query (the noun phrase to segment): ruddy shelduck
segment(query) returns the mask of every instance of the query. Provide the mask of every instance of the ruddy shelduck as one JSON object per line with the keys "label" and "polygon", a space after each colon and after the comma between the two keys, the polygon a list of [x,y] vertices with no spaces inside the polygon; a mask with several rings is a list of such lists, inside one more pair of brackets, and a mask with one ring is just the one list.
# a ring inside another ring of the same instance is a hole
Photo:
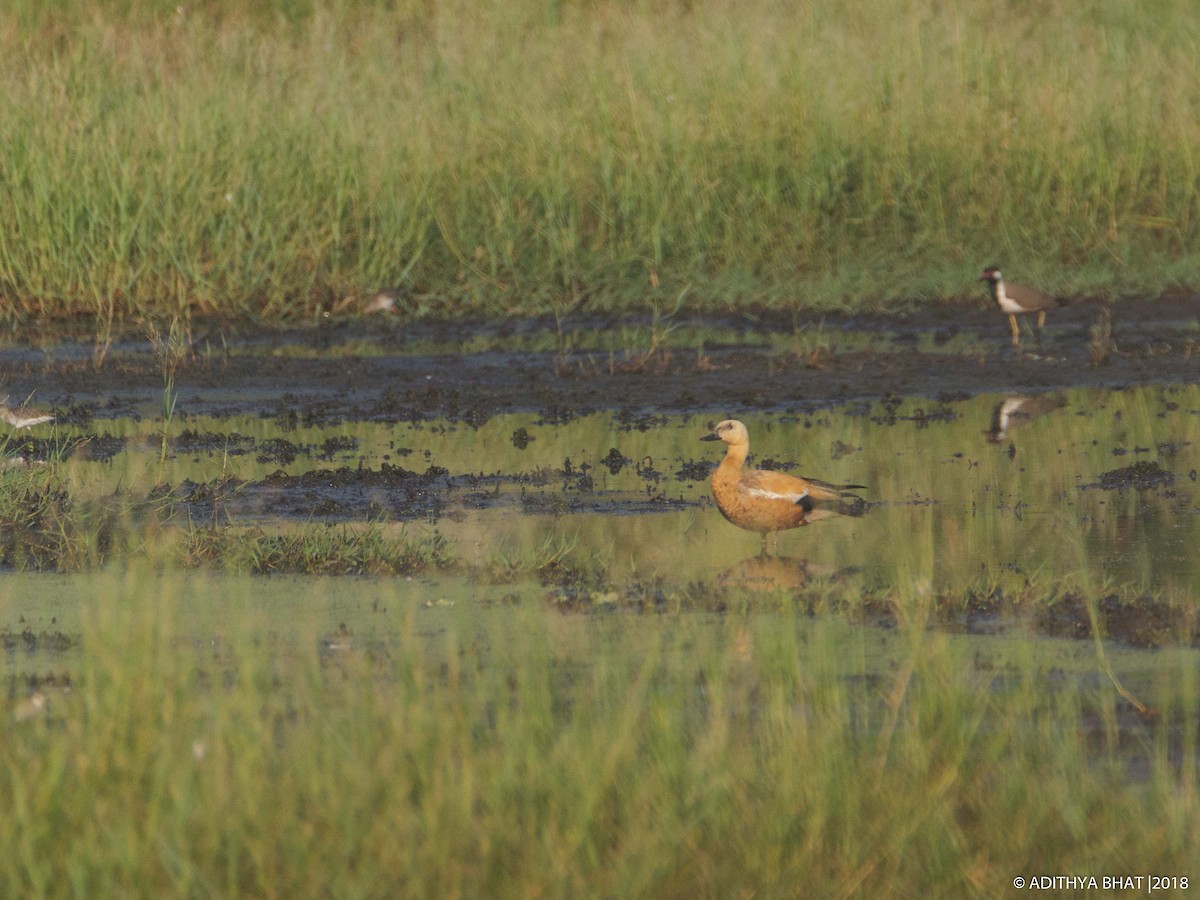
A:
{"label": "ruddy shelduck", "polygon": [[701,437],[705,441],[723,441],[727,446],[726,455],[713,474],[711,481],[713,496],[722,515],[735,526],[761,534],[763,553],[767,551],[767,534],[802,526],[837,515],[861,516],[868,508],[864,500],[851,492],[866,486],[851,484],[837,485],[816,479],[796,477],[782,472],[743,468],[749,452],[749,435],[746,426],[738,420],[726,420],[717,424],[712,433]]}

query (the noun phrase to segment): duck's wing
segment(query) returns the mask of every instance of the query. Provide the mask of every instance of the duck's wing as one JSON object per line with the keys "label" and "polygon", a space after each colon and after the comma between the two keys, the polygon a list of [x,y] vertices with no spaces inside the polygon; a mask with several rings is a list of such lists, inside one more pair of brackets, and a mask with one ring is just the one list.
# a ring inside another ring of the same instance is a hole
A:
{"label": "duck's wing", "polygon": [[867,504],[850,490],[862,487],[857,485],[836,485],[815,479],[800,478],[776,471],[753,470],[744,474],[737,485],[737,489],[747,500],[782,500],[800,506],[809,516],[806,521],[813,521],[835,515],[861,516],[867,510]]}
{"label": "duck's wing", "polygon": [[752,470],[743,474],[737,485],[737,490],[747,497],[758,499],[772,499],[783,500],[793,503],[801,503],[807,499],[813,499],[811,495],[813,486],[809,481],[777,471],[759,470]]}

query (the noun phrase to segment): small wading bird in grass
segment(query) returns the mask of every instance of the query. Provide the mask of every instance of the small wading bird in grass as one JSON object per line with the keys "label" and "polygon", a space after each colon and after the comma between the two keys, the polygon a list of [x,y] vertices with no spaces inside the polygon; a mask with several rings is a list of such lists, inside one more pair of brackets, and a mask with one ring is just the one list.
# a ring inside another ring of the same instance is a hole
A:
{"label": "small wading bird in grass", "polygon": [[9,425],[14,429],[27,428],[54,421],[55,416],[37,411],[23,406],[15,410],[9,406],[9,399],[6,395],[0,402],[0,420]]}
{"label": "small wading bird in grass", "polygon": [[381,313],[397,311],[397,305],[408,298],[409,290],[403,285],[399,285],[393,288],[379,290],[373,295],[364,307],[364,313]]}
{"label": "small wading bird in grass", "polygon": [[745,424],[736,420],[726,420],[717,424],[712,433],[701,437],[705,441],[723,441],[728,447],[726,455],[713,474],[711,481],[713,496],[722,515],[735,526],[761,534],[762,553],[766,555],[768,534],[805,525],[838,515],[860,516],[867,510],[865,500],[850,492],[866,486],[849,484],[837,485],[810,478],[800,478],[781,472],[743,468],[749,449],[749,436]]}
{"label": "small wading bird in grass", "polygon": [[993,300],[1002,313],[1007,314],[1009,319],[1013,346],[1019,346],[1020,338],[1020,330],[1017,316],[1037,313],[1037,328],[1036,335],[1039,343],[1047,309],[1065,305],[1066,301],[1051,296],[1029,286],[1005,282],[999,269],[993,265],[983,269],[980,281],[988,282],[989,290]]}

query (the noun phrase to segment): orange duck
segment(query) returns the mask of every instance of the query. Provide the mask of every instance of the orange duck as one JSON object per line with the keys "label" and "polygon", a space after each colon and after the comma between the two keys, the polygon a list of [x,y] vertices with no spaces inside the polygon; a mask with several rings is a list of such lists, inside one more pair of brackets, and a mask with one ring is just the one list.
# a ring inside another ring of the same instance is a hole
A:
{"label": "orange duck", "polygon": [[781,472],[743,468],[749,449],[749,434],[744,424],[736,420],[726,420],[717,424],[713,432],[700,439],[706,441],[722,440],[728,445],[726,455],[715,471],[711,481],[714,498],[721,513],[732,525],[761,534],[763,554],[767,552],[767,534],[797,527],[837,515],[861,516],[866,510],[866,502],[850,491],[865,488],[861,485],[837,485],[811,478],[800,478]]}

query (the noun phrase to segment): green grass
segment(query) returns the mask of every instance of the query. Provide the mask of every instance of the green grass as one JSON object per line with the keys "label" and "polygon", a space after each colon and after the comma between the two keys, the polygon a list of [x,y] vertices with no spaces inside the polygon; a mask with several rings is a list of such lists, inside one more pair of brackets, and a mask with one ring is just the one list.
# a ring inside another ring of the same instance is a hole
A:
{"label": "green grass", "polygon": [[[961,641],[925,632],[919,619],[889,634],[824,616],[562,616],[528,604],[491,611],[463,603],[433,608],[405,600],[394,581],[366,637],[332,650],[319,630],[269,616],[255,595],[141,571],[96,578],[83,614],[79,669],[69,693],[50,690],[41,713],[0,717],[0,789],[9,801],[0,828],[0,890],[7,896],[735,896],[999,896],[1018,874],[1130,871],[1187,874],[1197,855],[1196,668],[1192,654],[1158,656],[1151,686],[1159,717],[1137,725],[1109,685],[1092,678],[1087,646],[1046,659],[1027,641]],[[188,611],[213,602],[223,611],[199,628]]]}
{"label": "green grass", "polygon": [[450,567],[451,558],[445,539],[436,532],[415,537],[387,534],[379,526],[354,524],[338,526],[314,524],[295,528],[276,529],[224,527],[191,528],[187,530],[176,553],[183,565],[258,574],[357,575],[387,576],[420,574]]}
{"label": "green grass", "polygon": [[0,291],[12,322],[90,314],[101,348],[115,323],[210,314],[301,322],[402,280],[416,288],[407,313],[567,313],[581,307],[669,308],[684,290],[692,307],[894,308],[916,301],[981,295],[973,277],[986,262],[1062,293],[1150,293],[1199,282],[1200,26],[1190,3],[982,4],[955,10],[922,0],[810,3],[800,10],[767,2],[613,3],[354,4],[102,2],[48,5],[17,1],[0,14],[0,133],[7,151],[0,166]]}
{"label": "green grass", "polygon": [[172,569],[200,568],[231,573],[389,576],[417,574],[447,569],[453,562],[453,551],[437,530],[411,535],[404,529],[389,529],[379,522],[333,524],[317,522],[257,527],[195,523],[176,514],[171,496],[156,489],[141,497],[130,491],[114,491],[101,498],[72,495],[68,478],[54,465],[34,465],[29,468],[13,468],[0,473],[0,568],[5,570],[68,573],[93,572],[141,560]]}

